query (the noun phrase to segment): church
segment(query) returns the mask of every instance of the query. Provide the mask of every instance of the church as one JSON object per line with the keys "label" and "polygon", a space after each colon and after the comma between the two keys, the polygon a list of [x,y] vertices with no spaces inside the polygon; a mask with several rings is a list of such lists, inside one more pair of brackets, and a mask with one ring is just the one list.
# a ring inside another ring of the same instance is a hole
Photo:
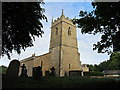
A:
{"label": "church", "polygon": [[86,65],[82,65],[80,59],[80,53],[78,51],[77,37],[76,32],[76,26],[77,25],[73,24],[72,19],[69,19],[67,16],[66,18],[62,9],[62,13],[60,17],[55,20],[52,19],[51,26],[51,36],[50,41],[49,52],[45,54],[38,56],[37,57],[34,53],[32,56],[22,60],[20,60],[21,65],[21,67],[24,63],[27,69],[27,72],[28,76],[33,76],[33,67],[36,67],[41,66],[42,68],[43,76],[45,76],[50,72],[50,68],[54,67],[55,69],[55,75],[60,77],[67,76],[71,76],[75,74],[77,74],[81,76],[83,76],[83,72],[85,72],[89,71],[89,69]]}

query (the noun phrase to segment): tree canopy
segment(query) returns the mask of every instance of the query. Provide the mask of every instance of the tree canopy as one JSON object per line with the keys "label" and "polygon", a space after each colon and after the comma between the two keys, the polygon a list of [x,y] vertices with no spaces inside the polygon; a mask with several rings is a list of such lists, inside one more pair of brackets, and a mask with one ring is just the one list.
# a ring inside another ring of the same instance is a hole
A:
{"label": "tree canopy", "polygon": [[94,65],[93,67],[93,65],[89,65],[90,71],[98,71],[102,72],[104,70],[120,70],[120,53],[113,53],[110,55],[110,59],[106,61],[102,62],[98,65]]}
{"label": "tree canopy", "polygon": [[1,67],[0,65],[0,74],[6,74],[7,68],[7,67],[2,65]]}
{"label": "tree canopy", "polygon": [[30,3],[24,2],[3,2],[2,5],[2,55],[4,56],[6,54],[10,60],[10,52],[11,54],[13,50],[20,54],[22,49],[24,50],[28,47],[34,46],[33,45],[33,40],[35,40],[35,36],[39,37],[40,36],[42,37],[43,32],[44,33],[42,29],[43,27],[41,20],[46,20],[47,22],[47,18],[44,13],[45,11],[45,9],[41,7],[41,4],[45,4],[42,2],[28,2]]}
{"label": "tree canopy", "polygon": [[94,34],[94,35],[98,33],[102,34],[101,39],[101,41],[98,41],[96,45],[95,43],[93,46],[93,50],[98,50],[98,53],[103,53],[107,52],[109,54],[112,52],[120,51],[120,2],[92,2],[92,5],[94,9],[92,9],[94,10],[90,12],[84,11],[80,11],[80,15],[79,13],[80,18],[78,19],[73,19],[73,22],[76,23],[77,23],[78,28],[81,28],[81,32],[86,34],[86,33],[90,34]]}
{"label": "tree canopy", "polygon": [[120,70],[120,53],[112,53],[110,57],[110,60],[105,61],[101,63],[98,65],[98,69],[99,71],[106,70]]}

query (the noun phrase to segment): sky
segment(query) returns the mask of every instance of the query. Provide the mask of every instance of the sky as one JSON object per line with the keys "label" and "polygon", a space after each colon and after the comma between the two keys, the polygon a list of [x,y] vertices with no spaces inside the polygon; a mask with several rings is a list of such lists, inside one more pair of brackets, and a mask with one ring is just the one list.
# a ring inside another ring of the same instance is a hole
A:
{"label": "sky", "polygon": [[[73,17],[79,18],[79,14],[80,10],[87,11],[91,12],[89,11],[93,10],[91,3],[92,2],[47,2],[41,7],[45,8],[45,15],[47,16],[48,20],[48,22],[42,21],[44,28],[43,26],[44,33],[42,39],[41,37],[39,38],[36,37],[36,41],[34,43],[34,47],[27,48],[26,51],[21,50],[23,51],[22,52],[19,56],[16,52],[13,52],[11,55],[11,59],[10,61],[7,57],[7,56],[2,57],[0,61],[0,65],[8,66],[11,60],[15,59],[21,60],[32,56],[32,54],[39,55],[41,55],[49,52],[50,39],[50,35],[51,29],[50,30],[51,24],[52,16],[54,20],[61,16],[62,10],[63,8],[64,10],[64,14],[65,16],[71,18],[69,19],[75,18]],[[81,34],[81,32],[80,28],[77,28],[77,34],[78,46],[78,50],[80,54],[80,60],[82,63],[83,64],[99,64],[101,62],[109,59],[109,55],[106,53],[102,54],[96,52],[98,51],[93,51],[93,44],[98,43],[96,42],[100,40],[100,34],[95,35],[87,34]]]}

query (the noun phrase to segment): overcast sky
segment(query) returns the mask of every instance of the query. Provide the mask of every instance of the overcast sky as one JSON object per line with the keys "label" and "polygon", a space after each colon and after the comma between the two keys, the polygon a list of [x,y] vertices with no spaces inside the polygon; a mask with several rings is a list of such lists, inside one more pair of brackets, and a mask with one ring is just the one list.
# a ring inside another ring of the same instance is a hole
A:
{"label": "overcast sky", "polygon": [[[64,14],[66,17],[73,18],[76,16],[77,19],[79,16],[79,11],[82,10],[87,11],[91,11],[93,9],[91,5],[91,2],[46,2],[42,7],[46,9],[45,12],[46,15],[48,19],[48,22],[43,21],[43,27],[44,25],[43,31],[44,29],[44,34],[42,38],[36,38],[36,41],[34,43],[34,47],[28,48],[27,48],[25,52],[23,50],[21,54],[21,55],[16,54],[16,52],[13,53],[11,59],[19,59],[19,60],[32,56],[33,52],[34,53],[38,56],[49,52],[50,36],[50,31],[52,15],[54,19],[55,19],[61,16],[62,10],[63,8],[64,10]],[[98,51],[93,51],[93,44],[95,44],[99,39],[100,41],[100,36],[99,34],[94,36],[94,35],[85,34],[81,34],[80,30],[81,29],[77,28],[77,32],[78,46],[80,55],[80,59],[83,65],[84,64],[99,64],[101,62],[109,59],[109,56],[106,54],[100,54],[96,52]],[[3,65],[8,66],[10,61],[11,60],[8,60],[7,56],[3,56],[5,57],[1,58],[0,65]]]}

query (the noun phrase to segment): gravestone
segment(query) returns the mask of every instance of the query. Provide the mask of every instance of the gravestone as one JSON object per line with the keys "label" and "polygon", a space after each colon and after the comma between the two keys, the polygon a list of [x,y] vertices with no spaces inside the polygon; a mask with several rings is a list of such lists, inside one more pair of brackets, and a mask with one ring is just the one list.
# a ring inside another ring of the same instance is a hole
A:
{"label": "gravestone", "polygon": [[45,76],[49,76],[50,75],[50,71],[45,71]]}
{"label": "gravestone", "polygon": [[38,66],[36,69],[37,74],[37,78],[40,79],[42,75],[42,67]]}
{"label": "gravestone", "polygon": [[33,77],[34,79],[36,76],[36,67],[33,67],[33,73],[32,71]]}
{"label": "gravestone", "polygon": [[50,67],[51,73],[50,74],[51,76],[55,76],[55,68],[53,66],[51,69]]}
{"label": "gravestone", "polygon": [[28,77],[27,72],[27,70],[25,65],[24,63],[22,67],[21,65],[22,70],[21,68],[21,75],[19,76],[24,77]]}
{"label": "gravestone", "polygon": [[5,77],[8,79],[16,79],[18,76],[19,71],[20,63],[19,61],[15,59],[16,60],[12,60],[9,65],[7,69]]}
{"label": "gravestone", "polygon": [[38,66],[39,67],[34,67],[33,70],[33,78],[36,79],[41,79],[42,73],[42,67]]}

